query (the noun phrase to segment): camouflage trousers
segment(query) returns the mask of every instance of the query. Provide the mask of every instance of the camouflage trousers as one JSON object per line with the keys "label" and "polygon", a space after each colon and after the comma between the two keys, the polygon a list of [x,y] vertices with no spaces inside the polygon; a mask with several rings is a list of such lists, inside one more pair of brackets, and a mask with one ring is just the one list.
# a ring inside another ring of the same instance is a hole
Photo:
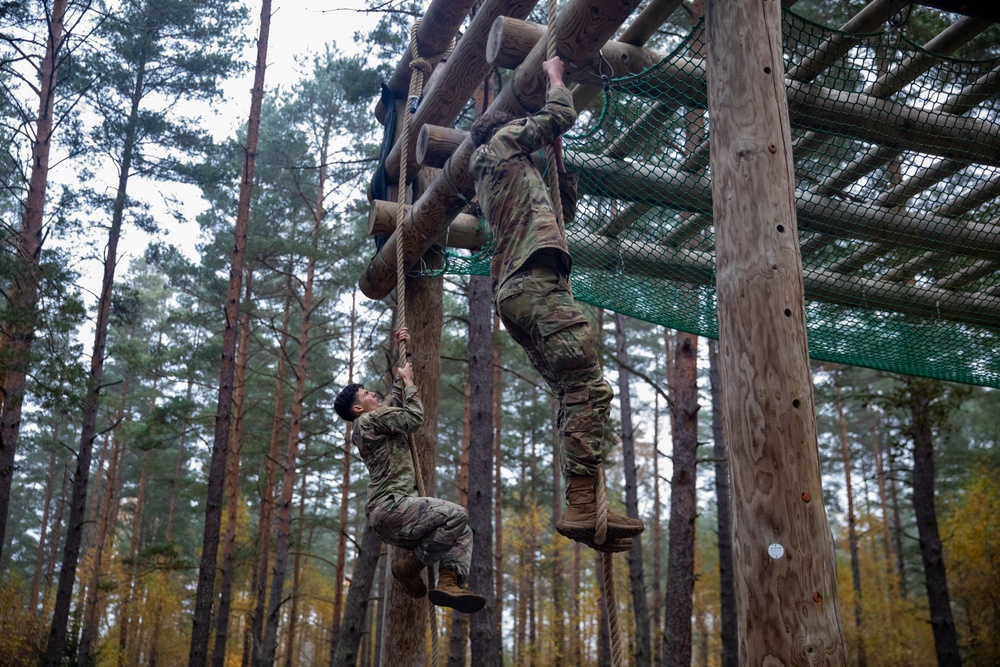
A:
{"label": "camouflage trousers", "polygon": [[398,547],[412,549],[420,562],[427,566],[438,561],[440,569],[454,571],[460,583],[464,583],[468,578],[473,544],[473,532],[467,525],[467,514],[464,507],[435,497],[407,497],[396,497],[395,501],[376,505],[369,510],[368,517],[372,526],[385,543]]}
{"label": "camouflage trousers", "polygon": [[564,476],[596,476],[602,457],[605,424],[608,420],[613,393],[609,384],[604,380],[594,337],[589,323],[573,298],[568,277],[547,266],[524,269],[506,281],[497,293],[497,309],[505,327],[513,339],[525,350],[532,365],[539,371],[559,400],[558,428],[561,435],[562,454],[561,463]]}

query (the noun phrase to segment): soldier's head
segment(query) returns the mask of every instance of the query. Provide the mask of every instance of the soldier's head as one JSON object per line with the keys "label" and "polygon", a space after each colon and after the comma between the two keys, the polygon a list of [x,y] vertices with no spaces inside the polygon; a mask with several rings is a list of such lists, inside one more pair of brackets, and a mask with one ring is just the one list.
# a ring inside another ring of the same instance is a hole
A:
{"label": "soldier's head", "polygon": [[352,422],[361,415],[382,406],[381,400],[376,393],[365,389],[362,384],[349,384],[339,393],[334,402],[334,410],[344,421]]}
{"label": "soldier's head", "polygon": [[473,143],[473,147],[476,148],[488,142],[497,130],[516,119],[512,114],[499,110],[494,110],[487,112],[478,118],[473,124],[470,132]]}

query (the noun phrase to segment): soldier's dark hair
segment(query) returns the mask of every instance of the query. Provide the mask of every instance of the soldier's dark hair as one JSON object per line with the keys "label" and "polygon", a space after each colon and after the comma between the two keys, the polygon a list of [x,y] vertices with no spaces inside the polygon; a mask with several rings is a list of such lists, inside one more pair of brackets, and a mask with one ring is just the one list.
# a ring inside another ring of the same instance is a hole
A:
{"label": "soldier's dark hair", "polygon": [[362,384],[350,384],[343,388],[334,401],[334,410],[340,417],[346,421],[351,422],[355,421],[355,415],[352,409],[356,402],[358,391],[363,388]]}
{"label": "soldier's dark hair", "polygon": [[478,118],[473,124],[470,132],[474,147],[478,147],[484,144],[490,140],[497,129],[502,127],[511,121],[515,120],[515,116],[507,112],[500,110],[489,111]]}

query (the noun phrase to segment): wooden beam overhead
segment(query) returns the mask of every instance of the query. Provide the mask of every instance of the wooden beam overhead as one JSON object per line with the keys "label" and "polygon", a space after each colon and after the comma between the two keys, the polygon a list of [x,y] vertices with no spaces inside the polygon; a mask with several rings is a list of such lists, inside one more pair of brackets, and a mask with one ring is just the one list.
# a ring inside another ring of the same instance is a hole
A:
{"label": "wooden beam overhead", "polygon": [[[421,54],[434,55],[446,51],[472,7],[474,0],[432,0],[417,31],[417,43]],[[387,85],[397,99],[401,99],[407,96],[410,82],[412,54],[408,43]],[[378,121],[384,124],[385,110],[380,99],[375,110]]]}
{"label": "wooden beam overhead", "polygon": [[[402,228],[395,231],[371,261],[359,281],[359,287],[366,296],[375,299],[384,298],[395,285],[395,262],[386,259],[396,257],[396,243],[403,243],[404,266],[413,266],[464,207],[465,198],[473,196],[474,184],[468,169],[472,150],[471,141],[466,140],[453,154],[446,166],[414,204]],[[556,18],[557,51],[570,63],[586,62],[614,33],[633,10],[632,2],[626,0],[570,0]],[[489,108],[500,109],[522,115],[538,110],[544,103],[546,77],[541,70],[544,53],[543,45],[539,42]]]}

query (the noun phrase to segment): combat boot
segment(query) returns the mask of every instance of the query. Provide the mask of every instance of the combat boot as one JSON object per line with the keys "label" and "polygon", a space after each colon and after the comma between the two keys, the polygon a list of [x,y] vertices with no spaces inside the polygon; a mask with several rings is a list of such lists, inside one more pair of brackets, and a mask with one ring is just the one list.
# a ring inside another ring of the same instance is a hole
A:
{"label": "combat boot", "polygon": [[457,574],[451,570],[444,569],[440,571],[437,586],[429,592],[429,598],[432,603],[438,606],[447,606],[464,613],[474,613],[482,609],[485,604],[485,598],[470,591],[462,589],[458,584]]}
{"label": "combat boot", "polygon": [[[568,504],[566,511],[556,525],[557,532],[567,537],[597,548],[594,542],[597,516],[596,507],[596,489],[597,477],[571,476],[568,480],[567,496]],[[608,509],[607,541],[635,536],[643,532],[644,526],[641,520],[622,516]]]}
{"label": "combat boot", "polygon": [[427,589],[421,575],[425,566],[420,562],[412,551],[399,549],[397,557],[393,561],[391,567],[392,574],[400,583],[408,595],[413,598],[421,598],[427,595]]}

